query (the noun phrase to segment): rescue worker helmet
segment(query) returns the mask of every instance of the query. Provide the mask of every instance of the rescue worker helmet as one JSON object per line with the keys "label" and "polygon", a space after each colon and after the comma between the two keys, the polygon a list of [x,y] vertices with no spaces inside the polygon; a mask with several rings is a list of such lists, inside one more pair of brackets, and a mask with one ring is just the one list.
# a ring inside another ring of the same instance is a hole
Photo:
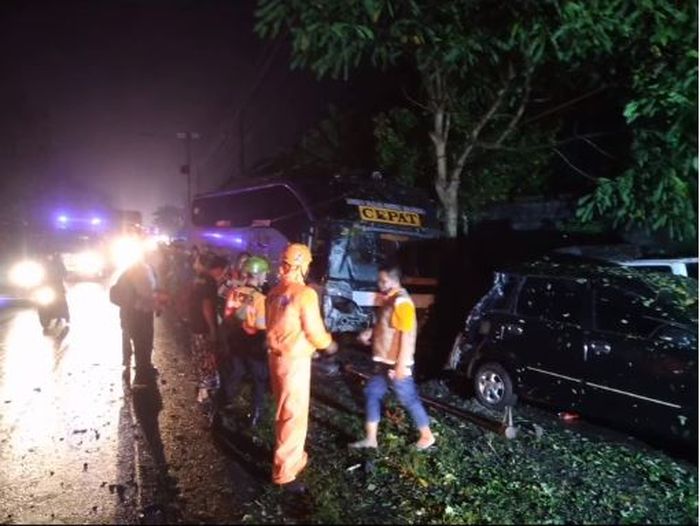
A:
{"label": "rescue worker helmet", "polygon": [[302,274],[306,274],[312,260],[312,256],[310,250],[306,245],[297,243],[289,244],[283,253],[281,263],[289,266],[290,270],[297,268],[301,270]]}
{"label": "rescue worker helmet", "polygon": [[269,262],[266,258],[259,256],[252,256],[247,258],[242,268],[243,272],[250,274],[255,274],[255,275],[269,272],[270,268]]}

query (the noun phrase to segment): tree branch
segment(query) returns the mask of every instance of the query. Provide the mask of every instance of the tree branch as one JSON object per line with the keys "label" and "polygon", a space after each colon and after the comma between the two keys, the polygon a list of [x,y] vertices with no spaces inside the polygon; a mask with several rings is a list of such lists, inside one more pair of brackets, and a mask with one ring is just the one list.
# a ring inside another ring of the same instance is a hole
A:
{"label": "tree branch", "polygon": [[575,104],[580,101],[593,96],[605,90],[608,86],[604,85],[599,87],[592,91],[570,100],[563,103],[555,107],[545,111],[526,120],[522,124],[527,124],[565,108]]}
{"label": "tree branch", "polygon": [[576,172],[583,176],[592,181],[597,181],[596,177],[590,175],[574,165],[556,148],[553,148],[553,151],[558,154],[561,159],[570,167]]}
{"label": "tree branch", "polygon": [[510,121],[508,125],[500,137],[496,140],[496,144],[502,144],[505,139],[512,133],[524,113],[527,103],[528,103],[531,90],[531,82],[534,69],[532,66],[529,66],[526,71],[525,77],[524,92],[518,108],[515,114]]}
{"label": "tree branch", "polygon": [[526,147],[508,147],[500,145],[494,142],[487,143],[485,142],[477,142],[475,146],[488,150],[498,150],[514,152],[524,152],[552,148],[570,143],[579,140],[584,140],[588,138],[592,138],[616,134],[622,132],[599,132],[583,135],[577,135],[552,143],[543,144]]}
{"label": "tree branch", "polygon": [[585,136],[578,136],[582,140],[590,145],[590,146],[603,155],[613,160],[617,160],[617,157],[614,156],[608,152],[597,145],[596,143]]}
{"label": "tree branch", "polygon": [[404,87],[402,87],[402,91],[404,96],[409,102],[413,104],[417,107],[427,112],[432,112],[432,110],[429,106],[425,104],[420,102],[407,93]]}
{"label": "tree branch", "polygon": [[468,157],[475,146],[479,135],[485,126],[496,112],[502,103],[506,93],[515,75],[515,70],[510,63],[508,76],[490,108],[486,112],[472,130],[462,153],[459,157],[456,164],[451,173],[451,182],[458,182],[462,171]]}

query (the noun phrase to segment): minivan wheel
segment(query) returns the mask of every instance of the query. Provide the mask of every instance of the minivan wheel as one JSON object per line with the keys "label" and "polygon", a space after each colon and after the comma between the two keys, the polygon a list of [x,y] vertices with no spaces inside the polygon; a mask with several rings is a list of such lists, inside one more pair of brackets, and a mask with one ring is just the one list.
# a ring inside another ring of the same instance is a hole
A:
{"label": "minivan wheel", "polygon": [[496,363],[487,363],[478,367],[473,379],[474,392],[479,402],[486,407],[495,410],[501,410],[508,405],[512,406],[515,402],[515,397],[513,393],[513,385],[512,380],[508,372],[500,365]]}

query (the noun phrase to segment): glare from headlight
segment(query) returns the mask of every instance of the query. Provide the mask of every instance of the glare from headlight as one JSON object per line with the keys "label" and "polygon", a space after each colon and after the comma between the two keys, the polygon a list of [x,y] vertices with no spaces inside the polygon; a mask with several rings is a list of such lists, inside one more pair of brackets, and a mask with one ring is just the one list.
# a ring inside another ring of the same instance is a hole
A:
{"label": "glare from headlight", "polygon": [[155,251],[158,247],[158,240],[153,237],[149,237],[144,243],[145,250],[149,252]]}
{"label": "glare from headlight", "polygon": [[112,244],[111,249],[111,253],[114,264],[119,269],[125,269],[143,257],[144,249],[143,244],[137,238],[131,237],[122,237],[116,239]]}
{"label": "glare from headlight", "polygon": [[41,283],[45,276],[45,270],[43,266],[37,262],[28,260],[18,263],[10,269],[9,279],[13,285],[25,288],[30,288],[38,286]]}
{"label": "glare from headlight", "polygon": [[43,306],[49,305],[55,301],[56,297],[56,293],[53,288],[46,286],[38,289],[34,292],[33,297],[35,302]]}
{"label": "glare from headlight", "polygon": [[76,255],[75,261],[76,269],[79,273],[86,275],[98,275],[104,268],[104,260],[99,253],[92,251],[86,251]]}

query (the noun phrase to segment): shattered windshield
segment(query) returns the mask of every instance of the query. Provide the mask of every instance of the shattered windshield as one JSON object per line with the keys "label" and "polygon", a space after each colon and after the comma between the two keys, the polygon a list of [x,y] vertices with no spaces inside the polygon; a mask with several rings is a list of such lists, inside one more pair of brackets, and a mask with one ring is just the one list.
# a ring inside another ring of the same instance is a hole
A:
{"label": "shattered windshield", "polygon": [[[347,227],[336,232],[330,241],[330,247],[328,274],[331,279],[347,279],[364,282],[376,282],[378,269],[385,261],[396,262],[400,264],[405,274],[412,275],[419,275],[418,269],[405,268],[409,262],[404,262],[405,256],[399,254],[400,248],[405,246],[413,240],[410,236],[384,232]],[[411,267],[418,266],[412,263]]]}
{"label": "shattered windshield", "polygon": [[372,282],[376,281],[378,269],[386,261],[394,257],[402,241],[409,238],[400,236],[356,229],[348,229],[347,235],[337,237],[331,241],[332,247],[329,268],[329,277],[336,279],[350,279],[358,281]]}

